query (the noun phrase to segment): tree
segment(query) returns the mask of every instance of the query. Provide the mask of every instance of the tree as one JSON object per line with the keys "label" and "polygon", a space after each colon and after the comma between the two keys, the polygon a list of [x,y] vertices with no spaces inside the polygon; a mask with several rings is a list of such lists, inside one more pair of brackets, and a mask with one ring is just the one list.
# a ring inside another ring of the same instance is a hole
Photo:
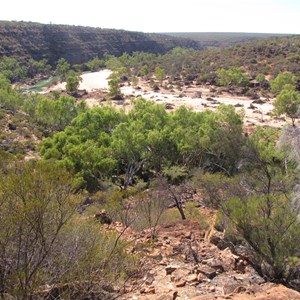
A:
{"label": "tree", "polygon": [[144,65],[141,69],[141,74],[143,77],[147,77],[149,73],[149,69],[148,65]]}
{"label": "tree", "polygon": [[150,182],[150,189],[142,193],[138,194],[139,200],[136,208],[139,219],[141,218],[142,220],[136,220],[140,222],[143,220],[145,221],[147,226],[150,230],[152,239],[156,238],[156,229],[158,224],[161,219],[163,214],[167,208],[167,202],[165,196],[166,196],[165,189],[164,185],[160,179],[155,179]]}
{"label": "tree", "polygon": [[222,212],[228,217],[234,229],[247,244],[249,246],[248,250],[252,261],[259,271],[270,279],[287,283],[291,278],[295,270],[294,259],[297,255],[300,236],[298,213],[292,206],[292,201],[290,193],[293,188],[294,181],[287,177],[287,171],[284,165],[284,158],[282,152],[274,147],[278,139],[278,130],[271,128],[265,130],[259,127],[256,133],[250,136],[245,152],[244,159],[240,169],[244,171],[240,176],[238,184],[240,189],[245,191],[235,195],[229,200],[221,205]]}
{"label": "tree", "polygon": [[94,58],[90,60],[86,63],[85,64],[88,68],[89,70],[95,72],[93,71],[98,71],[100,68],[104,66],[104,61],[99,59],[97,55],[95,58],[94,56]]}
{"label": "tree", "polygon": [[0,73],[0,104],[7,109],[9,109],[15,111],[20,108],[23,102],[23,98],[16,90],[12,88],[10,81],[4,74]]}
{"label": "tree", "polygon": [[30,59],[29,62],[29,74],[32,78],[33,77],[38,74],[49,74],[49,73],[51,69],[51,67],[48,63],[47,65],[47,59],[43,59],[39,61],[33,60],[35,59]]}
{"label": "tree", "polygon": [[82,78],[73,71],[69,71],[66,78],[66,91],[70,94],[75,94],[77,92],[79,85],[82,80]]}
{"label": "tree", "polygon": [[297,80],[296,76],[288,72],[284,72],[279,74],[278,74],[276,78],[275,79],[270,81],[271,91],[276,95],[280,94],[281,92],[285,87],[287,85],[295,86]]}
{"label": "tree", "polygon": [[161,86],[164,79],[165,75],[165,73],[164,69],[163,69],[159,66],[158,65],[155,69],[155,73],[156,79],[160,82]]}
{"label": "tree", "polygon": [[229,87],[230,86],[240,86],[244,87],[248,85],[249,84],[249,80],[243,69],[240,67],[232,67],[234,68],[224,69],[217,69],[216,73],[218,77],[218,83],[223,86]]}
{"label": "tree", "polygon": [[62,229],[74,213],[78,204],[78,197],[73,194],[75,186],[72,185],[72,180],[68,174],[51,163],[45,164],[35,164],[31,162],[16,164],[14,168],[0,175],[0,181],[1,190],[0,197],[0,213],[1,217],[0,240],[0,264],[1,268],[0,275],[0,289],[1,293],[6,292],[15,295],[20,299],[27,299],[32,291],[42,283],[40,275],[45,262],[55,247],[58,238]]}
{"label": "tree", "polygon": [[33,121],[43,126],[45,130],[52,132],[55,131],[59,131],[63,130],[66,126],[71,124],[72,119],[76,117],[79,113],[85,111],[86,108],[84,102],[77,103],[73,97],[69,96],[61,96],[57,98],[50,98],[40,95],[31,95],[25,99],[23,107],[24,111],[29,114]]}
{"label": "tree", "polygon": [[14,82],[24,80],[27,76],[28,72],[28,68],[20,63],[16,58],[11,57],[3,56],[1,60],[0,61],[0,72],[6,76],[11,82]]}
{"label": "tree", "polygon": [[276,115],[286,114],[287,116],[291,118],[292,122],[292,126],[295,127],[295,119],[299,117],[300,95],[300,93],[294,89],[293,88],[293,87],[289,85],[285,85],[284,89],[283,89],[277,97],[274,103],[274,111]]}
{"label": "tree", "polygon": [[120,78],[118,73],[116,72],[114,72],[110,75],[108,83],[109,87],[109,93],[108,91],[109,96],[113,98],[114,99],[118,99],[122,98],[122,95],[120,87]]}
{"label": "tree", "polygon": [[56,67],[56,73],[60,76],[62,80],[66,79],[66,76],[70,69],[70,65],[64,58],[60,58],[57,62]]}

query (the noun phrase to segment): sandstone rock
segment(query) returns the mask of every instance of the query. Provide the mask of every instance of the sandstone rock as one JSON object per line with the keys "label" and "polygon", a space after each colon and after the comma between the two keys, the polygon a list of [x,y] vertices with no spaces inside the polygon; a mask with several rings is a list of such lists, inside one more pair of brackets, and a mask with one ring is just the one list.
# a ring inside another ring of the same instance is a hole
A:
{"label": "sandstone rock", "polygon": [[176,299],[172,296],[174,295],[164,294],[160,296],[155,299],[156,300],[173,300]]}
{"label": "sandstone rock", "polygon": [[210,279],[213,279],[217,274],[215,270],[215,269],[212,268],[208,266],[204,265],[205,266],[199,266],[198,270],[199,272],[204,274],[204,275]]}
{"label": "sandstone rock", "polygon": [[238,287],[234,289],[233,293],[236,294],[243,292],[246,292],[247,289],[243,286],[238,286]]}
{"label": "sandstone rock", "polygon": [[181,280],[179,281],[178,281],[175,283],[176,287],[184,287],[186,284],[186,280]]}
{"label": "sandstone rock", "polygon": [[224,272],[223,262],[220,260],[218,259],[213,258],[206,260],[207,265],[211,267],[217,271],[220,272]]}
{"label": "sandstone rock", "polygon": [[197,274],[191,274],[187,276],[186,275],[185,279],[188,283],[189,282],[197,281]]}
{"label": "sandstone rock", "polygon": [[160,249],[153,249],[152,252],[151,252],[147,255],[152,258],[160,260],[161,258],[162,260],[162,255]]}
{"label": "sandstone rock", "polygon": [[153,286],[149,286],[151,287],[143,287],[140,291],[141,294],[155,294],[155,287]]}
{"label": "sandstone rock", "polygon": [[199,283],[203,282],[206,278],[206,277],[203,273],[199,273],[197,276],[197,280]]}
{"label": "sandstone rock", "polygon": [[209,287],[209,289],[210,292],[215,292],[216,290],[217,289],[213,286]]}
{"label": "sandstone rock", "polygon": [[182,279],[191,273],[191,270],[186,268],[179,268],[175,270],[172,275],[173,275],[173,276],[176,282],[177,281],[178,281]]}
{"label": "sandstone rock", "polygon": [[166,267],[165,271],[166,269],[166,275],[170,275],[178,268],[174,266],[169,266],[167,267]]}

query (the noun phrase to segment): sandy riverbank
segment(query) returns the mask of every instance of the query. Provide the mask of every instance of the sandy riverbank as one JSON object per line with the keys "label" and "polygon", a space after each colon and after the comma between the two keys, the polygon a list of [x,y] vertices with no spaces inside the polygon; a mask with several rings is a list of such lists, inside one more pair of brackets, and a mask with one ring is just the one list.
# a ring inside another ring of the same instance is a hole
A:
{"label": "sandy riverbank", "polygon": [[[217,96],[210,93],[209,87],[205,87],[193,86],[183,87],[180,91],[175,89],[171,91],[162,89],[158,92],[153,92],[150,86],[144,81],[140,81],[138,84],[139,88],[137,89],[130,85],[126,85],[121,88],[121,90],[125,97],[125,101],[115,101],[114,103],[124,105],[128,111],[132,105],[130,99],[141,96],[141,97],[166,105],[170,108],[175,109],[182,105],[189,107],[194,111],[202,111],[206,109],[214,110],[222,103],[235,106],[237,110],[242,110],[244,115],[245,126],[265,125],[278,127],[285,123],[284,119],[272,118],[270,115],[273,109],[273,100],[262,99],[261,103],[253,103],[253,99],[246,97],[239,97],[224,93]],[[79,87],[80,90],[86,90],[88,94],[91,94],[91,97],[88,96],[86,100],[88,106],[100,105],[100,99],[97,99],[97,91],[107,92],[108,86],[108,77],[112,72],[108,69],[97,72],[85,73],[81,75],[82,81]],[[65,83],[61,83],[48,89],[47,91],[56,90],[65,90]],[[198,93],[202,93],[201,98],[193,96]]]}

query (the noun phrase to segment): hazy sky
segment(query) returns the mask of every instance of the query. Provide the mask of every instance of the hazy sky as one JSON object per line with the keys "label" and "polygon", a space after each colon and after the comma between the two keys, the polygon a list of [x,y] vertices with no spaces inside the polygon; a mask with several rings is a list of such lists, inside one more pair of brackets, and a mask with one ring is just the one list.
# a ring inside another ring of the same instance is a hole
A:
{"label": "hazy sky", "polygon": [[172,0],[151,0],[147,1],[139,0],[48,0],[6,0],[1,3],[0,20],[15,20],[32,21],[44,23],[79,25],[106,28],[112,28],[148,32],[254,32],[277,33],[293,33],[300,34],[300,0]]}

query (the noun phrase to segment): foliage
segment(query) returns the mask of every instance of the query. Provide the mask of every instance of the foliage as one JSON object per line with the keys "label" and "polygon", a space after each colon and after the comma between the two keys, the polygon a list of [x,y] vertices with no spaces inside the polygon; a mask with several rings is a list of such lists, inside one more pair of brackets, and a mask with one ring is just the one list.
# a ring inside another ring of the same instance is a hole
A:
{"label": "foliage", "polygon": [[38,74],[46,75],[50,75],[49,74],[51,70],[51,67],[48,63],[47,65],[47,59],[45,59],[45,58],[38,61],[35,60],[31,58],[32,59],[29,59],[28,75],[31,77],[33,77]]}
{"label": "foliage", "polygon": [[117,111],[111,107],[105,107],[101,108],[94,108],[78,115],[72,122],[72,125],[68,127],[62,132],[55,134],[52,138],[45,140],[41,148],[41,153],[45,159],[53,158],[61,160],[61,163],[66,166],[69,170],[76,172],[78,177],[84,179],[85,183],[90,189],[98,187],[100,179],[104,176],[111,176],[116,165],[116,161],[110,154],[109,146],[111,142],[111,133],[115,128],[126,116],[122,113]]}
{"label": "foliage", "polygon": [[11,168],[1,173],[0,180],[1,191],[0,196],[0,216],[1,220],[0,237],[0,262],[1,266],[0,275],[0,298],[5,293],[20,299],[29,299],[33,295],[47,296],[44,290],[47,284],[50,288],[48,292],[51,296],[78,297],[78,289],[82,295],[97,294],[101,295],[101,284],[111,281],[117,283],[127,278],[129,273],[136,269],[138,261],[135,257],[127,254],[127,244],[121,240],[119,235],[115,233],[105,234],[99,224],[79,218],[75,212],[80,202],[80,196],[74,193],[77,186],[71,176],[53,162],[49,162],[37,163],[32,162],[11,164]]}
{"label": "foliage", "polygon": [[66,91],[70,94],[75,94],[77,92],[80,82],[81,80],[82,82],[82,78],[73,71],[69,71],[66,77]]}
{"label": "foliage", "polygon": [[276,281],[288,281],[293,274],[294,270],[294,266],[289,263],[289,258],[297,255],[297,245],[299,242],[300,236],[298,216],[298,212],[293,210],[290,194],[294,183],[288,175],[287,166],[283,164],[283,153],[276,146],[279,135],[279,130],[271,128],[266,129],[259,128],[250,136],[247,147],[245,149],[244,157],[241,167],[242,172],[236,185],[236,190],[240,191],[232,193],[231,198],[228,202],[222,202],[221,207],[222,211],[228,218],[235,229],[246,242],[252,251],[251,259],[255,266],[266,276],[270,279]]}
{"label": "foliage", "polygon": [[104,61],[99,59],[98,56],[95,56],[94,58],[85,63],[85,64],[89,70],[95,72],[93,71],[97,71],[102,67],[104,67]]}
{"label": "foliage", "polygon": [[31,163],[18,165],[7,173],[2,173],[0,178],[1,192],[0,198],[1,214],[0,246],[1,248],[1,291],[6,291],[19,297],[25,299],[40,283],[39,272],[56,243],[59,234],[62,228],[73,214],[79,201],[72,194],[73,189],[72,184],[68,175],[51,164],[33,165]]}
{"label": "foliage", "polygon": [[22,104],[23,100],[20,94],[19,94],[11,87],[11,83],[10,81],[4,74],[0,73],[0,103],[3,107],[12,111],[17,111],[15,110],[19,109]]}
{"label": "foliage", "polygon": [[300,241],[300,233],[298,217],[291,207],[289,201],[282,195],[271,194],[273,195],[252,196],[248,198],[234,198],[227,202],[223,209],[226,214],[234,225],[236,229],[253,249],[259,258],[259,261],[267,264],[263,271],[270,279],[277,280],[287,279],[293,271],[292,266],[289,264],[288,259],[297,255],[298,251],[298,245]]}
{"label": "foliage", "polygon": [[243,69],[234,67],[235,68],[225,69],[218,69],[216,72],[218,78],[218,82],[219,84],[227,87],[232,86],[241,86],[243,87],[248,85],[249,84],[249,80]]}
{"label": "foliage", "polygon": [[54,158],[61,160],[69,168],[75,171],[90,187],[99,185],[98,180],[104,180],[107,176],[111,178],[123,188],[127,188],[139,179],[147,180],[166,167],[177,165],[184,167],[204,167],[211,170],[220,170],[230,174],[236,172],[243,142],[241,118],[235,114],[233,107],[221,106],[215,113],[209,111],[198,113],[192,112],[182,108],[168,115],[163,106],[143,99],[137,99],[132,110],[126,115],[111,107],[94,108],[79,116],[74,119],[71,126],[66,128],[64,132],[59,133],[44,141],[40,152],[45,159]]}
{"label": "foliage", "polygon": [[110,75],[108,83],[109,89],[109,93],[108,91],[109,96],[113,97],[121,97],[122,93],[121,95],[120,83],[121,81],[118,72],[115,72]]}
{"label": "foliage", "polygon": [[288,72],[284,72],[279,74],[278,74],[276,78],[275,79],[270,81],[271,91],[276,95],[280,94],[286,87],[284,86],[288,85],[295,86],[296,82],[296,76]]}
{"label": "foliage", "polygon": [[300,95],[300,93],[289,86],[291,85],[285,85],[283,89],[277,96],[275,101],[274,104],[274,111],[276,115],[280,115],[285,114],[289,117],[290,117],[292,121],[292,125],[295,126],[295,119],[299,117]]}
{"label": "foliage", "polygon": [[162,84],[163,81],[165,76],[165,72],[164,71],[161,67],[157,66],[155,69],[155,75],[157,80]]}
{"label": "foliage", "polygon": [[77,104],[74,98],[70,96],[60,96],[57,98],[50,98],[45,96],[39,95],[30,95],[25,99],[24,104],[24,110],[29,114],[33,121],[42,126],[50,132],[52,132],[64,130],[65,127],[71,123],[72,119],[76,117],[79,113],[85,110],[85,106],[84,102]]}
{"label": "foliage", "polygon": [[65,80],[67,75],[69,71],[71,66],[64,58],[60,58],[57,62],[56,67],[56,74],[60,76],[62,80]]}
{"label": "foliage", "polygon": [[1,60],[0,61],[0,72],[5,75],[5,77],[9,79],[12,82],[20,81],[24,80],[27,76],[28,71],[27,67],[20,63],[17,59],[13,57],[3,56]]}

